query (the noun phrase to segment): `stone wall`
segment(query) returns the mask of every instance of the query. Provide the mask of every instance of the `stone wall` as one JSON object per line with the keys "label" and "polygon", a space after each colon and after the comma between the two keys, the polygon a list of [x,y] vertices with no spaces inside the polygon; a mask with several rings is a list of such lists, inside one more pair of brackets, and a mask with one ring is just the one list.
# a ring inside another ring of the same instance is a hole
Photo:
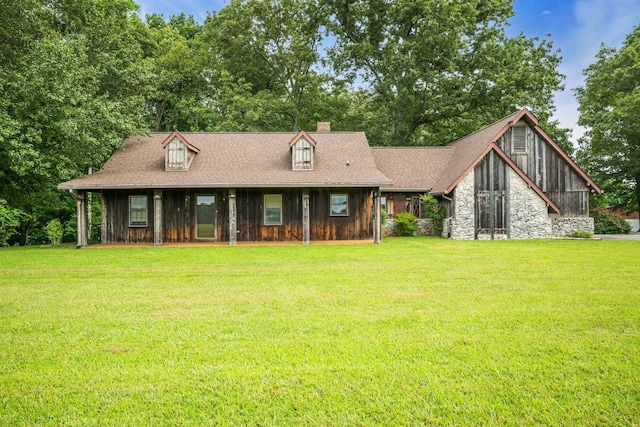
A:
{"label": "stone wall", "polygon": [[513,169],[509,168],[509,188],[508,192],[509,202],[508,224],[511,239],[548,238],[553,237],[552,224],[550,217],[549,219],[547,204]]}
{"label": "stone wall", "polygon": [[451,236],[453,239],[466,240],[473,240],[475,237],[475,201],[474,188],[475,182],[474,173],[471,171],[459,182],[454,191],[454,218],[451,219]]}
{"label": "stone wall", "polygon": [[553,217],[551,220],[554,237],[563,237],[576,231],[585,231],[590,233],[594,233],[594,219],[591,217]]}
{"label": "stone wall", "polygon": [[[417,236],[433,236],[434,232],[433,227],[428,219],[417,218],[418,231],[414,234]],[[388,218],[382,226],[382,237],[394,236],[394,218]]]}

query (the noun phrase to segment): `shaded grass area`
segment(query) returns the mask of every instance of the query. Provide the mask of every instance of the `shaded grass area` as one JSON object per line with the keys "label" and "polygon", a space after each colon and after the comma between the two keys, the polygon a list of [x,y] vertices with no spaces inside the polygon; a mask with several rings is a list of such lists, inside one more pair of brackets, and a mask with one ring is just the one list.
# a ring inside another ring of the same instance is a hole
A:
{"label": "shaded grass area", "polygon": [[539,241],[461,242],[430,238],[389,238],[381,245],[126,248],[74,249],[10,248],[0,252],[0,425],[412,425],[435,424],[486,425],[637,425],[640,420],[640,241]]}

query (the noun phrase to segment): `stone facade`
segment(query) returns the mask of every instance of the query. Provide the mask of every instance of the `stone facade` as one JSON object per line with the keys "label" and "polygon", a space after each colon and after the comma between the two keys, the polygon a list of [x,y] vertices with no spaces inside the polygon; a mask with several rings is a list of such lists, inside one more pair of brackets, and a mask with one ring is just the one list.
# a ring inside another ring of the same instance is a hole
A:
{"label": "stone facade", "polygon": [[[510,238],[515,239],[547,238],[562,237],[579,230],[593,233],[594,227],[593,218],[587,217],[576,217],[572,218],[550,217],[546,203],[513,169],[508,168],[508,208],[507,217],[508,235],[495,235],[494,239]],[[468,173],[460,182],[454,192],[454,217],[445,220],[445,234],[447,230],[447,224],[450,228],[450,234],[453,239],[466,240],[473,240],[475,236],[475,210],[474,173]]]}
{"label": "stone facade", "polygon": [[450,226],[451,238],[461,240],[473,240],[475,237],[475,199],[474,188],[475,182],[474,173],[470,172],[459,182],[454,191],[454,216],[451,220]]}
{"label": "stone facade", "polygon": [[545,201],[532,189],[528,185],[513,169],[509,168],[509,187],[508,191],[509,209],[508,216],[509,238],[514,239],[545,238],[549,238],[553,236],[552,225],[551,219],[549,218],[547,205]]}
{"label": "stone facade", "polygon": [[552,217],[551,221],[554,237],[563,237],[577,231],[585,231],[590,233],[594,233],[594,219],[591,217]]}

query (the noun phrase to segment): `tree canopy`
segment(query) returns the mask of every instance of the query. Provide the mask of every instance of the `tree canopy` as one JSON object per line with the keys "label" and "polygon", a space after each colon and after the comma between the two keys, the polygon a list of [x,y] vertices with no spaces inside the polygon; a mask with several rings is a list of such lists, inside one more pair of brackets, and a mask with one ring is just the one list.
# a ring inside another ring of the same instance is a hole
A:
{"label": "tree canopy", "polygon": [[636,26],[619,49],[602,46],[596,57],[596,62],[592,64],[584,71],[585,85],[576,90],[580,113],[579,124],[588,129],[580,141],[580,159],[590,173],[604,184],[606,202],[616,208],[625,208],[638,209],[640,201],[640,128],[638,124],[638,111],[640,111],[640,26]]}

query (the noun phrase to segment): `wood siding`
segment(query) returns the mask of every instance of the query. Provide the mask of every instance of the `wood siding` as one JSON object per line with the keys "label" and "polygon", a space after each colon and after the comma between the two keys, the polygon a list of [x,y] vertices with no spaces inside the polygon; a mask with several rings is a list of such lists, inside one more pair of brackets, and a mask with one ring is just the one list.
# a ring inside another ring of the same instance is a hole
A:
{"label": "wood siding", "polygon": [[[304,236],[303,221],[303,189],[236,189],[237,231],[237,241],[303,241]],[[310,240],[373,240],[373,189],[343,188],[339,189],[309,189]],[[102,191],[102,239],[103,243],[154,243],[153,191],[140,191]],[[163,243],[192,242],[211,239],[196,239],[196,196],[201,195],[214,195],[216,203],[216,241],[229,242],[229,215],[228,190],[214,189],[192,190],[162,190],[162,239]],[[147,227],[129,227],[129,199],[130,195],[147,195]],[[264,225],[264,194],[282,194],[282,225]],[[330,216],[330,198],[330,194],[348,194],[348,216]]]}
{"label": "wood siding", "polygon": [[[570,217],[579,216],[588,216],[588,210],[589,188],[586,183],[560,155],[532,128],[522,122],[508,130],[496,143],[522,170],[558,207],[560,216]],[[519,135],[522,131],[524,125],[525,145],[523,150],[519,150]]]}
{"label": "wood siding", "polygon": [[476,238],[483,236],[493,239],[499,235],[504,236],[508,235],[508,224],[507,214],[508,210],[507,201],[508,176],[507,171],[507,165],[493,150],[474,168],[475,178],[475,234]]}

